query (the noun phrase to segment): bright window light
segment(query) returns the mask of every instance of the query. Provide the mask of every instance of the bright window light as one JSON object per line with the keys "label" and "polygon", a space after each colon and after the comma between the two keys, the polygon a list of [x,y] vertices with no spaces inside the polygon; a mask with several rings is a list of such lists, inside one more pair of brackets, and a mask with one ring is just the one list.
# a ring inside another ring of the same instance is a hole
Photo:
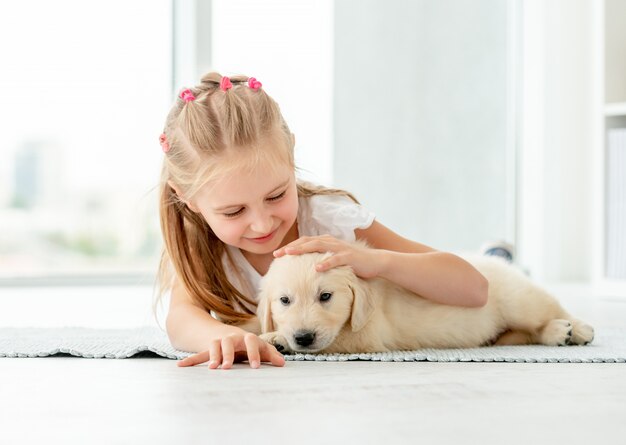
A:
{"label": "bright window light", "polygon": [[35,277],[48,277],[155,272],[161,243],[158,225],[156,189],[162,156],[158,140],[171,100],[172,44],[172,8],[170,0],[113,0],[101,2],[27,0],[16,2],[3,2],[0,6],[0,120],[2,127],[0,173],[0,280],[23,279],[25,284]]}

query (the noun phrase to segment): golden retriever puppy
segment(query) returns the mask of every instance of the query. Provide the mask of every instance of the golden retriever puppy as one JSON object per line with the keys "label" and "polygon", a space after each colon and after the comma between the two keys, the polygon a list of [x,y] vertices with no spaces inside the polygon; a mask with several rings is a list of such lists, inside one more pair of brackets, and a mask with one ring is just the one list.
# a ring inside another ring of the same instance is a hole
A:
{"label": "golden retriever puppy", "polygon": [[315,253],[276,258],[262,281],[258,311],[262,332],[261,338],[273,344],[285,353],[299,352],[308,353],[318,352],[329,353],[380,352],[394,350],[410,350],[422,348],[466,348],[497,344],[540,344],[554,346],[589,344],[594,338],[593,328],[569,315],[552,296],[531,282],[526,276],[499,258],[479,256],[465,258],[489,280],[488,304],[479,308],[466,308],[433,303],[383,278],[363,279],[356,276],[349,267],[340,267],[317,273],[314,266],[328,255]]}

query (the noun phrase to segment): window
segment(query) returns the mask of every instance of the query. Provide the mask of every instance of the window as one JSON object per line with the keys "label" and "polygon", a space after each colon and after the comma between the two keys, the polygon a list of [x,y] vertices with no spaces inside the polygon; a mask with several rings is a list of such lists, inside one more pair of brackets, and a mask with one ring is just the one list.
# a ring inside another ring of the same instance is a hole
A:
{"label": "window", "polygon": [[0,280],[32,283],[39,278],[52,279],[109,274],[120,277],[155,271],[161,246],[157,214],[157,187],[162,156],[158,140],[171,101],[172,43],[172,6],[169,0],[152,0],[93,2],[28,0],[0,5],[0,57],[4,64],[0,77],[0,120],[2,124],[0,175]]}

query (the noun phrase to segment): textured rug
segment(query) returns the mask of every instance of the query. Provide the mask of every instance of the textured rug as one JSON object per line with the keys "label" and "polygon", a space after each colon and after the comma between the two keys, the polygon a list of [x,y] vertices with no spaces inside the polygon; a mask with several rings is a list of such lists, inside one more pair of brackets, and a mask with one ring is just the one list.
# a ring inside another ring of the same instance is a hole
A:
{"label": "textured rug", "polygon": [[[58,355],[67,355],[88,358],[104,358],[163,357],[171,359],[181,359],[191,354],[173,349],[164,332],[154,326],[134,329],[45,328],[0,328],[0,357],[42,357]],[[303,361],[343,361],[358,360],[381,361],[480,362],[582,363],[599,362],[626,362],[626,329],[596,329],[596,337],[592,345],[582,346],[554,347],[538,346],[506,346],[465,349],[424,349],[412,351],[396,351],[381,353],[335,354],[299,354],[286,356],[286,360]]]}

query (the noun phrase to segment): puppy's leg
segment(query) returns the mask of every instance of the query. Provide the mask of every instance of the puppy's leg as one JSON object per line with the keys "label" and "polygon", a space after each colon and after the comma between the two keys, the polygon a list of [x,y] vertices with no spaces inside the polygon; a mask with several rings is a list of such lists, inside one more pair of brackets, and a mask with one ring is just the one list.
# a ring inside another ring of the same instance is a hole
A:
{"label": "puppy's leg", "polygon": [[259,335],[260,338],[266,342],[271,344],[276,347],[277,350],[283,354],[292,354],[293,352],[290,347],[286,339],[281,335],[277,332],[270,332]]}
{"label": "puppy's leg", "polygon": [[[572,317],[567,311],[562,308],[557,299],[542,289],[528,282],[522,282],[519,288],[515,292],[511,292],[509,298],[503,298],[500,303],[501,310],[508,328],[512,331],[530,332],[530,343],[535,343],[554,346],[575,344],[582,345],[590,343],[594,337],[594,331],[592,327],[585,323]],[[505,339],[502,341],[514,341]]]}
{"label": "puppy's leg", "polygon": [[594,337],[594,329],[589,325],[579,320],[568,317],[570,319],[559,319],[551,320],[539,333],[537,337],[538,342],[547,345],[585,345],[590,343]]}
{"label": "puppy's leg", "polygon": [[571,344],[580,345],[586,345],[592,342],[594,338],[594,328],[580,320],[574,319],[572,321],[573,326],[572,335],[570,341]]}
{"label": "puppy's leg", "polygon": [[502,334],[493,344],[494,346],[515,345],[525,345],[533,343],[531,334],[530,333],[518,330],[509,330]]}
{"label": "puppy's leg", "polygon": [[552,320],[537,334],[533,335],[528,332],[517,330],[509,330],[502,334],[492,345],[497,346],[512,345],[543,344],[554,346],[557,345],[561,346],[566,345],[587,345],[594,339],[594,331],[591,326],[579,320],[572,320],[558,319]]}
{"label": "puppy's leg", "polygon": [[570,344],[573,331],[573,324],[570,320],[562,319],[553,319],[548,322],[539,332],[535,337],[535,341],[540,344],[551,346],[564,346]]}
{"label": "puppy's leg", "polygon": [[528,332],[519,330],[510,330],[501,335],[493,344],[498,346],[507,345],[542,344],[552,346],[577,345],[586,345],[592,342],[594,338],[594,329],[589,325],[579,320],[573,319],[553,319],[548,322],[538,333],[532,334]]}

